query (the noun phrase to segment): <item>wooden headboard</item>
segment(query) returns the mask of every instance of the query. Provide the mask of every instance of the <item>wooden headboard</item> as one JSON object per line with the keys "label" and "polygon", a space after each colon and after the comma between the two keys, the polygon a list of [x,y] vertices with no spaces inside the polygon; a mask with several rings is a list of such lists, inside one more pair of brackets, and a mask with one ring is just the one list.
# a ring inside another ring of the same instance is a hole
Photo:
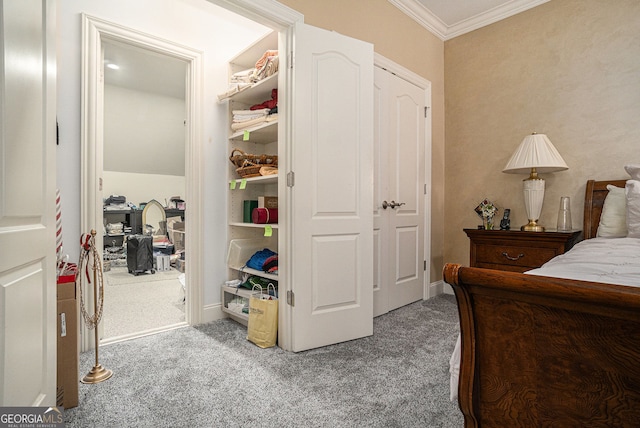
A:
{"label": "wooden headboard", "polygon": [[597,230],[599,223],[604,201],[608,193],[606,186],[609,184],[619,187],[624,188],[627,180],[620,180],[598,181],[590,180],[587,181],[584,206],[584,216],[583,229],[584,239],[588,239],[596,237]]}

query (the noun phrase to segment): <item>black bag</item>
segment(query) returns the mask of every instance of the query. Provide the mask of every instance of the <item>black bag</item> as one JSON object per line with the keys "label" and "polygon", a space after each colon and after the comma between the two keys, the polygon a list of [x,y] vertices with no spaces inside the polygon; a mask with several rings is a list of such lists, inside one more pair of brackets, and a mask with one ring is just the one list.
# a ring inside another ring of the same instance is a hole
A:
{"label": "black bag", "polygon": [[153,266],[153,243],[152,236],[144,235],[132,235],[127,238],[127,260],[128,272],[137,276],[137,275],[151,271],[151,273],[155,273]]}

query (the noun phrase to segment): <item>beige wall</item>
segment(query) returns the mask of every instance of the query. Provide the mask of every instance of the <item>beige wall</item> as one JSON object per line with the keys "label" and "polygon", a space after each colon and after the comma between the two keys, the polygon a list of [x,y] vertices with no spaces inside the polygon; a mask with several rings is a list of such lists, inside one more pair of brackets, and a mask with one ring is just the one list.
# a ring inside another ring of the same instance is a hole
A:
{"label": "beige wall", "polygon": [[408,69],[430,81],[432,85],[432,211],[431,248],[431,282],[442,279],[441,273],[443,260],[444,230],[444,131],[444,42],[436,37],[399,10],[386,0],[280,0],[280,2],[302,13],[307,24],[337,32],[345,35],[372,43],[376,52]]}
{"label": "beige wall", "polygon": [[512,227],[518,228],[526,222],[521,180],[527,177],[501,173],[512,153],[525,135],[534,131],[547,134],[569,166],[569,171],[541,175],[546,179],[547,189],[541,219],[542,225],[555,228],[560,196],[570,196],[574,228],[582,228],[585,182],[589,179],[620,179],[628,177],[622,167],[629,162],[640,163],[640,3],[636,0],[617,0],[613,2],[598,0],[564,0],[552,1],[497,23],[445,42],[446,156],[445,190],[446,194],[445,261],[469,265],[469,242],[462,228],[475,228],[480,221],[472,209],[486,196],[500,207],[512,209]]}

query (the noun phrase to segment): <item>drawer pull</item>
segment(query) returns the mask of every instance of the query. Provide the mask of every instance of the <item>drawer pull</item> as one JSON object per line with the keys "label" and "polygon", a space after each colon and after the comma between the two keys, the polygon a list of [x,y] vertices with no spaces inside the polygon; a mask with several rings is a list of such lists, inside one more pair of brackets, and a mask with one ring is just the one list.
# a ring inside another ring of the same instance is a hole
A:
{"label": "drawer pull", "polygon": [[522,253],[515,257],[509,256],[507,252],[503,252],[502,255],[507,259],[513,261],[517,261],[521,258],[524,257],[524,254]]}

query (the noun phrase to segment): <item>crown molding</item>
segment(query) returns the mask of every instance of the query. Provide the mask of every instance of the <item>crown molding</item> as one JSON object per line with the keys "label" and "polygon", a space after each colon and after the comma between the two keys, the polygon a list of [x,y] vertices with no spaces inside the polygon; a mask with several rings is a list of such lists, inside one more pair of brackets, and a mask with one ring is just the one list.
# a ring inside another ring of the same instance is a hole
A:
{"label": "crown molding", "polygon": [[447,25],[440,19],[416,0],[388,0],[392,4],[439,38],[445,41],[488,25],[548,2],[550,0],[514,0],[505,4],[488,10],[482,13],[461,21],[450,26]]}

